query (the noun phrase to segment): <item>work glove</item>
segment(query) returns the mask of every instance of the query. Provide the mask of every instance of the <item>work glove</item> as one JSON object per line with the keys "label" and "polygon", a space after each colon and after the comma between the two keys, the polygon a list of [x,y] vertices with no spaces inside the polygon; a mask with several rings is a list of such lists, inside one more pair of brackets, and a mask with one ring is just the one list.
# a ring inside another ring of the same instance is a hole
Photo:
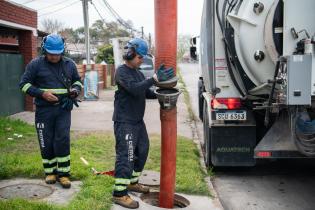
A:
{"label": "work glove", "polygon": [[157,69],[155,76],[154,74],[154,79],[158,81],[156,82],[161,82],[166,81],[171,79],[175,76],[174,71],[172,67],[168,68],[167,67],[166,69],[164,64],[161,64],[158,70]]}
{"label": "work glove", "polygon": [[72,99],[74,99],[78,97],[80,93],[77,89],[73,88],[71,89],[70,89],[69,93],[69,97]]}
{"label": "work glove", "polygon": [[75,98],[65,97],[61,100],[61,105],[62,109],[69,111],[71,111],[73,109],[73,105],[76,105],[74,106],[79,107],[78,102],[79,101]]}

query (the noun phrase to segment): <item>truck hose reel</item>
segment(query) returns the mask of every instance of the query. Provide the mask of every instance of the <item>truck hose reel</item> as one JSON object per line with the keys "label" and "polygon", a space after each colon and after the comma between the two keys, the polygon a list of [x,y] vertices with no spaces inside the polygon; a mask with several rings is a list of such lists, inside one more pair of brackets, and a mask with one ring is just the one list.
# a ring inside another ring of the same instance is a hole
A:
{"label": "truck hose reel", "polygon": [[314,157],[315,155],[315,120],[311,120],[311,119],[307,111],[305,111],[297,113],[296,118],[294,129],[295,135],[295,143],[299,151],[303,154],[310,157]]}

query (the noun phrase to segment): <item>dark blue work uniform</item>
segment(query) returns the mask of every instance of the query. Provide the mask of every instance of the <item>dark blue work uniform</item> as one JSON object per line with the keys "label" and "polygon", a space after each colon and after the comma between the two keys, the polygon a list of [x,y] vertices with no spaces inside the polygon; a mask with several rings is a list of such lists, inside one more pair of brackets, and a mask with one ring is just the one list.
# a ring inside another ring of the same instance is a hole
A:
{"label": "dark blue work uniform", "polygon": [[115,93],[114,110],[113,118],[114,124],[114,130],[116,141],[116,153],[115,176],[115,183],[113,195],[116,196],[122,196],[127,195],[127,186],[131,183],[137,183],[140,175],[143,169],[147,159],[149,148],[149,139],[143,119],[145,110],[145,102],[146,98],[153,99],[157,96],[149,89],[154,83],[154,78],[146,79],[144,76],[139,70],[133,69],[124,64],[118,67],[116,71],[115,78],[118,89]]}
{"label": "dark blue work uniform", "polygon": [[[35,97],[36,112],[35,113],[35,126],[37,131],[44,169],[46,175],[57,174],[61,177],[70,175],[70,137],[71,111],[62,108],[60,102],[64,97],[68,97],[68,88],[74,88],[81,92],[82,84],[75,64],[71,59],[64,57],[56,64],[48,62],[44,55],[33,60],[26,66],[26,70],[21,79],[19,86],[23,92]],[[50,91],[60,100],[57,102],[49,102],[42,98],[43,91]]]}

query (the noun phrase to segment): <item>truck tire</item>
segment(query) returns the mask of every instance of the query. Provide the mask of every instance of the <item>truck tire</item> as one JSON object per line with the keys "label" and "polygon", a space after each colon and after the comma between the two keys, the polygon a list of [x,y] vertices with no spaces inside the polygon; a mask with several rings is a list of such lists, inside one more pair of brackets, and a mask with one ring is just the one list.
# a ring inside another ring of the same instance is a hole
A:
{"label": "truck tire", "polygon": [[211,159],[211,129],[209,126],[209,118],[207,110],[207,104],[206,100],[204,100],[203,109],[203,121],[204,145],[204,146],[205,165],[209,168],[214,166],[213,165]]}
{"label": "truck tire", "polygon": [[203,85],[203,81],[200,79],[199,78],[198,85],[198,98],[199,118],[202,122],[203,120],[203,110],[204,100],[202,95],[203,93],[204,88]]}

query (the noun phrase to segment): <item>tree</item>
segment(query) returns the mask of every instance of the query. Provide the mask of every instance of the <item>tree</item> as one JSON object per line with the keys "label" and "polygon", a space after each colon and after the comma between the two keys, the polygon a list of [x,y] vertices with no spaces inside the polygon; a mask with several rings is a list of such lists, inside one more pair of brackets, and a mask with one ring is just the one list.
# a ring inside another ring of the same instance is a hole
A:
{"label": "tree", "polygon": [[192,38],[188,35],[180,35],[178,36],[177,47],[177,60],[181,60],[186,52],[189,52],[190,48],[190,38]]}
{"label": "tree", "polygon": [[108,44],[106,45],[104,45],[98,49],[98,51],[96,59],[96,63],[100,63],[100,62],[104,61],[108,64],[114,64],[113,50],[113,46]]}
{"label": "tree", "polygon": [[45,19],[41,21],[42,29],[44,31],[50,33],[57,33],[63,30],[64,26],[64,23],[59,21],[55,19]]}

